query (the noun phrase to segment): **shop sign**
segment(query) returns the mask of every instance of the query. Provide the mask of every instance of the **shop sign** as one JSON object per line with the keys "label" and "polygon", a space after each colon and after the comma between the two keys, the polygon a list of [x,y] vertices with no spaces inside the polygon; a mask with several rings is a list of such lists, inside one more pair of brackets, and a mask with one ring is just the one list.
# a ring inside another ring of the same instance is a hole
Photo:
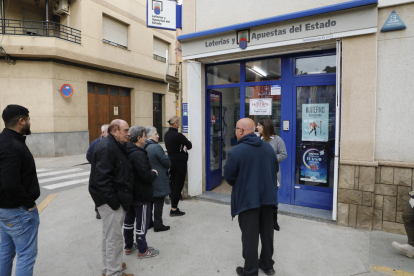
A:
{"label": "shop sign", "polygon": [[188,133],[188,103],[183,103],[182,112],[182,132],[184,133]]}
{"label": "shop sign", "polygon": [[302,145],[302,159],[300,179],[301,181],[316,182],[323,183],[327,183],[327,156],[326,151],[324,145],[315,145],[311,146],[307,145]]}
{"label": "shop sign", "polygon": [[281,86],[279,85],[271,85],[271,94],[272,96],[276,96],[281,95]]}
{"label": "shop sign", "polygon": [[250,99],[250,102],[249,115],[272,115],[272,99],[270,98],[263,98],[261,99]]}
{"label": "shop sign", "polygon": [[176,1],[164,0],[147,0],[147,27],[157,28],[171,30],[176,30]]}
{"label": "shop sign", "polygon": [[328,102],[323,104],[302,104],[302,141],[328,141],[329,135],[329,106]]}
{"label": "shop sign", "polygon": [[65,84],[61,87],[60,91],[63,97],[68,98],[72,96],[74,92],[74,91],[71,85],[69,84]]}
{"label": "shop sign", "polygon": [[365,33],[375,33],[377,26],[377,17],[378,11],[376,5],[372,5],[354,9],[328,13],[315,16],[261,25],[250,28],[237,31],[229,31],[209,36],[190,39],[182,41],[183,49],[183,56],[191,58],[199,56],[205,56],[208,52],[210,56],[248,50],[262,49],[267,45],[271,47],[326,40],[342,37],[351,31],[358,31],[365,30]]}
{"label": "shop sign", "polygon": [[391,15],[389,17],[384,25],[381,30],[381,32],[388,32],[390,31],[403,30],[407,28],[401,19],[395,11],[392,11]]}

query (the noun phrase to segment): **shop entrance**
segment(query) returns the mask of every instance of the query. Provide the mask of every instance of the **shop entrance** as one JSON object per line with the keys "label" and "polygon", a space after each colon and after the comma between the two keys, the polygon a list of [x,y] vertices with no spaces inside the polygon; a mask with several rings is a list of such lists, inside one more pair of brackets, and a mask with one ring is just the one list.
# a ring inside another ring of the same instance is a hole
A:
{"label": "shop entrance", "polygon": [[[261,118],[270,118],[273,123],[275,133],[284,141],[288,157],[280,163],[281,185],[278,194],[280,203],[291,204],[331,210],[333,203],[333,188],[336,103],[336,58],[334,50],[300,55],[291,55],[255,60],[210,65],[206,65],[206,177],[206,191],[231,191],[231,187],[223,180],[223,170],[228,153],[237,142],[234,130],[237,121],[241,118],[249,117],[255,121],[256,125]],[[266,102],[267,110],[261,110],[256,108],[258,102]]]}

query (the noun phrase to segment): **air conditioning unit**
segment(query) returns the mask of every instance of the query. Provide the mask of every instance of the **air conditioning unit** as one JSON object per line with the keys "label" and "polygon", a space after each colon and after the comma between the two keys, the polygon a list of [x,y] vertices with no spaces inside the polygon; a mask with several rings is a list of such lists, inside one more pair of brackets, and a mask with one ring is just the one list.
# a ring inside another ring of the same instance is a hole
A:
{"label": "air conditioning unit", "polygon": [[69,14],[69,5],[68,0],[55,0],[53,6],[53,12],[58,15]]}

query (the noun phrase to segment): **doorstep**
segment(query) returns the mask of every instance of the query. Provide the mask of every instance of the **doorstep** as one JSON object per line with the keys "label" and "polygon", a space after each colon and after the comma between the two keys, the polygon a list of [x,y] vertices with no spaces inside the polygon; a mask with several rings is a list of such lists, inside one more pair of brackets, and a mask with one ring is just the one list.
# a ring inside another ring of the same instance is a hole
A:
{"label": "doorstep", "polygon": [[[302,218],[329,223],[336,224],[336,222],[332,221],[332,210],[325,210],[313,208],[305,207],[293,205],[283,204],[280,203],[278,207],[278,214],[285,215]],[[200,195],[193,197],[193,199],[218,203],[220,204],[229,205],[231,204],[231,195],[229,194],[220,193],[208,191]]]}

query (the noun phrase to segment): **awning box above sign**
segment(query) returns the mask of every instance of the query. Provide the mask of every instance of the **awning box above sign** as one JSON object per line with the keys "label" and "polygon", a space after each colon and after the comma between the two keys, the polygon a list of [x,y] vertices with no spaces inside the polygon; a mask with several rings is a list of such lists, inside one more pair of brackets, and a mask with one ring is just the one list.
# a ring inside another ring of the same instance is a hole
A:
{"label": "awning box above sign", "polygon": [[183,53],[184,59],[204,57],[249,50],[253,50],[265,47],[276,47],[280,44],[286,45],[317,41],[352,35],[356,35],[355,31],[362,31],[362,33],[373,33],[377,31],[377,15],[378,13],[376,4],[367,6],[313,16],[258,26],[247,29],[216,34],[182,41]]}

